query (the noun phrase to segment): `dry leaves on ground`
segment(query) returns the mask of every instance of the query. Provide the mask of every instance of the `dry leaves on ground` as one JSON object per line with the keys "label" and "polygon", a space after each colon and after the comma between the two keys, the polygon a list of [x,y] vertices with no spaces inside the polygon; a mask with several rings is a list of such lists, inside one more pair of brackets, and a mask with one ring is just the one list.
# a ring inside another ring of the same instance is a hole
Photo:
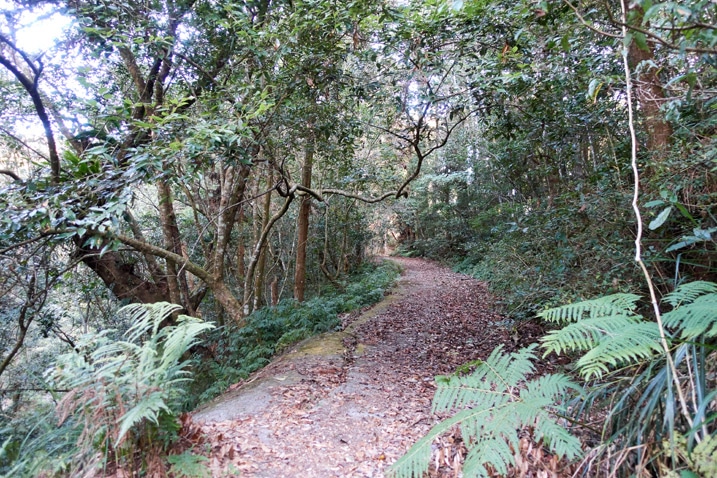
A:
{"label": "dry leaves on ground", "polygon": [[[473,360],[486,358],[497,345],[503,344],[508,352],[536,339],[542,332],[537,325],[524,325],[517,329],[507,328],[484,284],[431,262],[419,259],[394,259],[406,269],[389,306],[352,328],[352,333],[344,337],[346,352],[342,355],[304,357],[300,360],[279,360],[260,373],[264,380],[271,375],[274,385],[266,388],[265,395],[251,395],[252,382],[239,386],[233,399],[218,406],[242,406],[242,398],[261,401],[248,412],[225,413],[226,418],[209,418],[211,414],[197,412],[192,434],[201,430],[203,446],[208,447],[213,476],[290,477],[378,477],[440,419],[429,412],[436,375],[452,373],[458,366]],[[514,477],[551,477],[558,475],[559,463],[525,436],[518,451]],[[433,446],[431,476],[460,476],[461,461],[466,452],[458,432],[438,438]],[[549,364],[541,363],[542,371],[552,371]]]}

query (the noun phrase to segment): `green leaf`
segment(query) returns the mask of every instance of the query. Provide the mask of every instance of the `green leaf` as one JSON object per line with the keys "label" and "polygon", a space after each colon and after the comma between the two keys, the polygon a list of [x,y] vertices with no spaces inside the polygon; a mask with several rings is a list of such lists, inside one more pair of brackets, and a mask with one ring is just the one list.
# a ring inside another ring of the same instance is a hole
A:
{"label": "green leaf", "polygon": [[700,242],[696,238],[692,237],[685,237],[681,241],[670,246],[664,252],[671,252],[685,248],[695,244],[695,243]]}
{"label": "green leaf", "polygon": [[674,205],[684,217],[694,223],[696,223],[695,219],[694,218],[689,212],[685,206],[681,204],[676,202]]}
{"label": "green leaf", "polygon": [[661,206],[667,203],[664,202],[666,201],[660,200],[654,200],[649,202],[644,205],[645,208],[651,208]]}
{"label": "green leaf", "polygon": [[645,51],[649,51],[649,47],[647,43],[646,37],[643,33],[634,31],[636,32],[633,32],[633,37],[635,42],[639,49]]}
{"label": "green leaf", "polygon": [[603,85],[603,82],[598,79],[594,79],[589,82],[587,97],[595,103],[597,100],[597,96],[599,92]]}
{"label": "green leaf", "polygon": [[561,48],[562,48],[564,52],[569,52],[571,48],[568,35],[567,34],[562,36],[561,41]]}
{"label": "green leaf", "polygon": [[652,18],[662,9],[664,8],[665,4],[663,3],[659,3],[649,7],[645,7],[645,12],[643,16],[642,23],[643,25],[647,25]]}
{"label": "green leaf", "polygon": [[674,206],[669,206],[663,210],[654,220],[650,222],[649,226],[648,226],[650,230],[654,230],[658,228],[664,224],[668,218]]}

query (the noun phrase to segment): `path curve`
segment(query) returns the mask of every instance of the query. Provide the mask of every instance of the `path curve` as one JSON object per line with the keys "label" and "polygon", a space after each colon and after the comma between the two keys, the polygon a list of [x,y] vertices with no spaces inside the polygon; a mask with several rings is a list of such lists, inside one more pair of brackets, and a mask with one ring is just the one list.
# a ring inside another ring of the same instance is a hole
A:
{"label": "path curve", "polygon": [[[503,343],[509,351],[517,346],[496,312],[495,303],[482,282],[422,259],[393,258],[405,269],[397,286],[385,300],[353,320],[342,332],[322,335],[302,343],[239,386],[193,414],[193,419],[205,434],[212,448],[211,463],[216,477],[223,468],[225,476],[270,477],[378,477],[438,420],[430,412],[435,375],[451,373],[462,363],[488,356],[495,346]],[[444,468],[452,468],[458,445],[448,437],[433,447]]]}

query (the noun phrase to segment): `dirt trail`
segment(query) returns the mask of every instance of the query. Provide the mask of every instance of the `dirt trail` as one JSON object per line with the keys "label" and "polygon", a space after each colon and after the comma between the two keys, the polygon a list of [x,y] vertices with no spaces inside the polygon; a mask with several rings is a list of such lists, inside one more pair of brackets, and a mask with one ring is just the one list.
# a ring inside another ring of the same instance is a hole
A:
{"label": "dirt trail", "polygon": [[[494,347],[503,342],[509,351],[519,346],[494,311],[494,302],[483,283],[430,262],[418,259],[393,259],[405,269],[397,288],[382,303],[350,321],[343,332],[323,335],[300,344],[249,380],[192,415],[212,446],[212,469],[225,469],[225,476],[272,477],[378,477],[437,421],[430,413],[430,403],[434,390],[434,375],[453,372],[458,365],[487,356]],[[443,468],[451,468],[458,447],[449,437],[435,447]],[[520,341],[530,341],[531,337],[522,337]]]}

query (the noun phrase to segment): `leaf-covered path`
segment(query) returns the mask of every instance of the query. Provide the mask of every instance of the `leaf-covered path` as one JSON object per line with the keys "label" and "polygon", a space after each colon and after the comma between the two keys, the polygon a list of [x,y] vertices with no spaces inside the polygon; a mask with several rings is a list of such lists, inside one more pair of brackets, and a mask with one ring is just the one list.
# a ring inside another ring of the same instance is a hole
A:
{"label": "leaf-covered path", "polygon": [[[230,476],[277,477],[378,477],[437,421],[430,413],[430,404],[434,389],[434,376],[453,372],[457,366],[488,355],[496,345],[504,344],[509,351],[532,338],[524,335],[519,339],[501,324],[501,318],[495,311],[494,302],[483,283],[422,259],[394,259],[405,269],[398,286],[383,302],[366,312],[346,318],[345,331],[320,337],[301,344],[203,410],[195,412],[193,418],[211,444],[214,475],[219,477],[221,468]],[[437,443],[434,455],[444,472],[453,468],[460,455],[460,447],[448,437]]]}

